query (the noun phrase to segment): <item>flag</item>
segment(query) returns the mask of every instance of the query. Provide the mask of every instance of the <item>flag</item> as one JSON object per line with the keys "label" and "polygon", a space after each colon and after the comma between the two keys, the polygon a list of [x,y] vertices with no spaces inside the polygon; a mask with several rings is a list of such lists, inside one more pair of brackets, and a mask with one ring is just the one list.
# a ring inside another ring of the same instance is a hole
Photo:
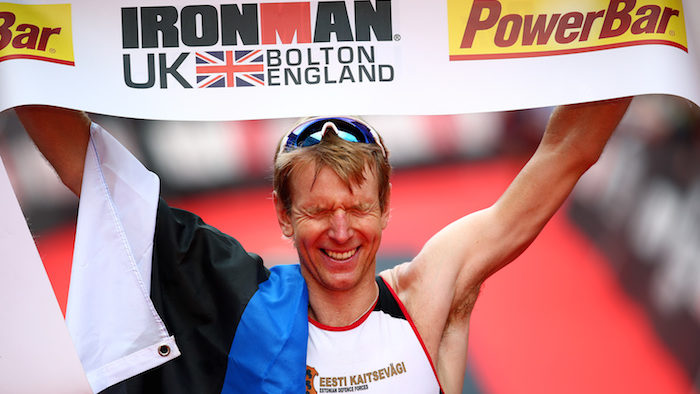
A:
{"label": "flag", "polygon": [[159,196],[159,180],[102,128],[93,123],[83,179],[67,314],[67,323],[93,391],[108,394],[117,393],[144,394],[149,393],[188,394],[193,392],[213,394],[230,393],[296,393],[304,391],[308,329],[308,292],[298,264],[280,265],[267,269],[259,256],[249,253],[233,238],[206,224],[195,214],[169,207]]}
{"label": "flag", "polygon": [[207,52],[196,52],[196,65],[197,83],[199,88],[222,87],[265,86],[264,75],[264,56],[262,50],[258,49],[255,50],[215,51]]}

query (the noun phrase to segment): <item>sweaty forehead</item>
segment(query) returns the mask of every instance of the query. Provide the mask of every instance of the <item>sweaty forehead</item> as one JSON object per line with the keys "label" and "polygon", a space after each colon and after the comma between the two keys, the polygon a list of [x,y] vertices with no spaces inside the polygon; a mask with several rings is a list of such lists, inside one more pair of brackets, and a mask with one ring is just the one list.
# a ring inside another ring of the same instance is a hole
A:
{"label": "sweaty forehead", "polygon": [[310,203],[322,203],[327,204],[332,202],[336,202],[346,204],[355,203],[368,203],[378,199],[377,191],[376,178],[371,172],[366,173],[366,180],[360,184],[354,184],[346,182],[329,167],[323,166],[317,172],[315,164],[308,164],[299,168],[299,170],[293,174],[290,180],[292,199],[292,204],[298,203],[306,205]]}

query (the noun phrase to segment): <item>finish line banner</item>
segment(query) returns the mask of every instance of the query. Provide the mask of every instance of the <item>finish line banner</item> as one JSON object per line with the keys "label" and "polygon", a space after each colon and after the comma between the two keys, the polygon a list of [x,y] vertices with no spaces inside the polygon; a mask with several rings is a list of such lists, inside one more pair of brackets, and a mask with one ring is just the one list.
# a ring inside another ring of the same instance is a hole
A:
{"label": "finish line banner", "polygon": [[685,27],[693,27],[681,0],[538,0],[528,1],[478,0],[277,1],[202,3],[172,1],[167,5],[152,0],[108,2],[81,0],[69,4],[37,1],[0,4],[0,110],[23,104],[48,104],[106,114],[139,118],[185,120],[229,120],[329,114],[441,114],[509,110],[653,93],[672,94],[700,103],[699,47]]}

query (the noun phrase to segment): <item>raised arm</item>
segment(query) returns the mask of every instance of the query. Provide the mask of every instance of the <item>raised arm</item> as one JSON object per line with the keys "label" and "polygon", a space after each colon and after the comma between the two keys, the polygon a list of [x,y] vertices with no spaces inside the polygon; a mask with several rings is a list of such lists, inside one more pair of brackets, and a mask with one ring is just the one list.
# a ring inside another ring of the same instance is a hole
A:
{"label": "raised arm", "polygon": [[85,113],[78,111],[63,108],[37,105],[38,106],[23,106],[15,108],[16,113],[23,124],[27,132],[44,156],[54,168],[64,184],[77,195],[80,195],[85,154],[89,138],[90,120]]}
{"label": "raised arm", "polygon": [[632,98],[624,98],[605,101],[562,106],[555,109],[548,123],[545,133],[537,150],[497,202],[489,208],[471,214],[450,224],[430,239],[414,261],[412,269],[432,271],[431,277],[435,277],[436,269],[443,286],[454,289],[454,301],[459,303],[464,295],[480,285],[487,277],[510,262],[526,249],[567,197],[582,174],[596,162],[609,138],[617,126]]}
{"label": "raised arm", "polygon": [[567,197],[582,174],[597,161],[606,143],[627,109],[631,98],[558,107],[552,115],[538,149],[497,202],[490,207],[470,214],[450,224],[431,238],[413,260],[381,274],[395,289],[411,314],[431,356],[437,360],[437,369],[442,382],[448,387],[460,387],[466,361],[466,339],[471,311],[476,299],[480,286],[487,277],[513,260],[530,244]]}
{"label": "raised arm", "polygon": [[[625,98],[606,101],[577,104],[557,107],[552,114],[541,142],[535,153],[497,202],[491,207],[477,214],[472,223],[466,218],[466,225],[475,227],[467,230],[481,246],[473,255],[470,251],[462,250],[463,256],[451,256],[459,263],[467,264],[461,269],[459,286],[468,288],[481,282],[522,253],[530,244],[569,195],[579,179],[599,158],[608,140],[626,111],[632,98]],[[456,231],[452,234],[448,231],[446,237],[454,239],[460,236]]]}

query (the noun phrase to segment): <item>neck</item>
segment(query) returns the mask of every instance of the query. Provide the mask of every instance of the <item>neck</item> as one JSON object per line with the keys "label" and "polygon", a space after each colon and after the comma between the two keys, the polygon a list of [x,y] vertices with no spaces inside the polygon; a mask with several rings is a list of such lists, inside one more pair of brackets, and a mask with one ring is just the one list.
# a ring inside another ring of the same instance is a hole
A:
{"label": "neck", "polygon": [[358,320],[374,306],[378,296],[378,288],[376,283],[372,277],[372,281],[366,281],[350,290],[338,291],[329,290],[318,286],[309,285],[309,317],[323,325],[334,327],[342,327],[351,325]]}

